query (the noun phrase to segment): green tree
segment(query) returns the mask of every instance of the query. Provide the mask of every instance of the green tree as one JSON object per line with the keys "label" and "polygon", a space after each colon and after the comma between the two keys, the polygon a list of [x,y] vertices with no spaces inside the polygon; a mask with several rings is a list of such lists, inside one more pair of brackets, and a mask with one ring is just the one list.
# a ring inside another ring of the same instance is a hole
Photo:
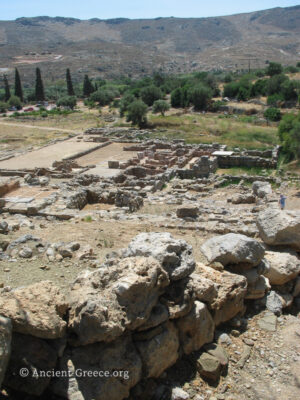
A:
{"label": "green tree", "polygon": [[44,91],[43,80],[42,82],[41,72],[39,68],[36,68],[36,74],[35,93],[35,97],[36,101],[41,101],[41,102],[45,101],[45,96]]}
{"label": "green tree", "polygon": [[22,108],[22,106],[20,98],[17,96],[11,96],[8,102],[9,106],[12,107],[16,107],[18,110]]}
{"label": "green tree", "polygon": [[165,112],[169,110],[170,108],[170,104],[163,100],[156,100],[153,104],[153,108],[152,110],[154,114],[157,113],[161,113],[164,117]]}
{"label": "green tree", "polygon": [[296,90],[297,86],[296,81],[290,80],[285,80],[281,86],[280,91],[286,101],[292,100],[296,100],[297,98],[297,94]]}
{"label": "green tree", "polygon": [[76,105],[77,101],[75,96],[65,96],[61,98],[56,103],[58,107],[62,106],[64,107],[68,107],[72,109],[73,110]]}
{"label": "green tree", "polygon": [[270,107],[264,112],[264,116],[267,120],[272,121],[280,121],[281,117],[281,113],[279,109],[275,107]]}
{"label": "green tree", "polygon": [[204,110],[207,108],[209,101],[212,97],[212,93],[211,89],[205,86],[201,85],[199,85],[190,91],[190,98],[191,102],[194,106],[195,110]]}
{"label": "green tree", "polygon": [[141,128],[145,126],[147,122],[147,106],[143,101],[139,100],[135,100],[135,101],[131,103],[128,107],[127,122],[132,122],[132,125],[138,125],[140,129]]}
{"label": "green tree", "polygon": [[85,75],[84,77],[83,88],[83,95],[84,97],[88,97],[94,92],[94,88],[88,76],[89,75]]}
{"label": "green tree", "polygon": [[119,107],[120,116],[123,117],[127,111],[130,104],[134,102],[136,99],[136,97],[131,93],[125,93],[120,102]]}
{"label": "green tree", "polygon": [[66,74],[67,90],[68,96],[73,97],[71,96],[75,96],[75,91],[74,93],[73,85],[71,77],[70,69],[69,68],[66,70]]}
{"label": "green tree", "polygon": [[279,125],[278,130],[278,135],[283,147],[283,151],[286,155],[289,160],[300,159],[300,112],[298,115],[290,114],[286,114],[282,119]]}
{"label": "green tree", "polygon": [[268,68],[266,70],[266,74],[272,77],[272,76],[280,74],[283,72],[283,68],[281,64],[279,63],[274,62],[270,62]]}
{"label": "green tree", "polygon": [[282,74],[278,74],[273,76],[269,79],[268,80],[266,84],[266,94],[269,95],[275,94],[281,92],[281,88],[284,82],[289,80],[289,79],[286,75]]}
{"label": "green tree", "polygon": [[232,82],[232,75],[228,73],[228,74],[225,75],[224,80],[225,83],[229,83]]}
{"label": "green tree", "polygon": [[90,99],[91,101],[96,103],[97,102],[100,106],[104,106],[110,104],[113,99],[115,98],[115,92],[108,89],[103,89],[101,88],[94,92],[90,95]]}
{"label": "green tree", "polygon": [[145,87],[141,90],[141,97],[144,103],[145,103],[149,106],[152,106],[154,102],[155,101],[161,99],[162,99],[163,95],[161,89],[153,85]]}
{"label": "green tree", "polygon": [[6,112],[8,108],[8,104],[6,102],[0,101],[0,113],[4,113]]}
{"label": "green tree", "polygon": [[182,92],[181,88],[175,88],[171,93],[171,103],[172,107],[177,108],[181,107],[182,105]]}
{"label": "green tree", "polygon": [[23,101],[23,92],[22,88],[21,81],[18,69],[16,67],[15,69],[15,88],[14,92],[15,96],[19,97],[22,103]]}
{"label": "green tree", "polygon": [[10,89],[7,77],[6,76],[5,74],[3,77],[3,79],[5,92],[5,96],[4,98],[6,103],[8,101],[11,96]]}

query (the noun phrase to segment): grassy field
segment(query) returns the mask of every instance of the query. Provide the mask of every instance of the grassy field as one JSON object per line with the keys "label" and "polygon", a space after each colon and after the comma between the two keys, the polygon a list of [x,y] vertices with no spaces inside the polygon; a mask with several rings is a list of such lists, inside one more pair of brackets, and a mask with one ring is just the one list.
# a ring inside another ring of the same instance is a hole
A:
{"label": "grassy field", "polygon": [[29,146],[39,146],[47,144],[54,139],[67,137],[70,134],[81,133],[88,128],[100,126],[104,126],[105,122],[100,117],[98,112],[87,110],[83,112],[77,112],[67,115],[60,115],[48,116],[47,118],[30,116],[0,118],[0,150],[8,150],[25,148]]}
{"label": "grassy field", "polygon": [[276,126],[257,125],[241,118],[224,118],[215,114],[195,114],[193,115],[186,115],[176,116],[172,115],[163,117],[150,115],[149,118],[150,123],[157,129],[162,131],[157,133],[157,136],[165,136],[171,138],[184,138],[189,143],[210,143],[217,142],[228,145],[229,148],[240,147],[250,149],[264,149],[273,146],[278,143],[277,130]]}
{"label": "grassy field", "polygon": [[[258,124],[257,120],[252,117],[238,116],[238,117],[213,114],[185,114],[178,112],[163,116],[159,116],[148,113],[149,127],[154,129],[152,137],[183,138],[188,143],[210,143],[217,142],[228,145],[229,148],[237,147],[251,149],[263,149],[271,147],[278,143],[277,132],[277,127]],[[44,118],[29,116],[0,118],[0,142],[1,148],[18,148],[44,144],[58,137],[63,137],[70,133],[80,133],[91,127],[100,127],[110,125],[104,120],[109,110],[103,109],[101,114],[96,110],[90,110],[85,107],[76,112],[68,115],[55,115]],[[116,117],[116,121],[111,125],[116,126],[131,126],[124,119],[118,118],[118,110],[114,110],[110,113]]]}

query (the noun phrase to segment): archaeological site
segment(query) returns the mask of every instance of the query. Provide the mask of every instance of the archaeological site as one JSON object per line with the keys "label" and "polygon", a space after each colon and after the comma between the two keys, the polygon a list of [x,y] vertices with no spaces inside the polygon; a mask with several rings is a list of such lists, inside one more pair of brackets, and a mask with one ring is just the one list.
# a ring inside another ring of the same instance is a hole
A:
{"label": "archaeological site", "polygon": [[0,37],[0,400],[300,400],[300,5],[293,1],[243,2],[213,0],[209,2],[168,0],[147,2],[113,0],[107,3],[101,2],[15,0],[1,4]]}

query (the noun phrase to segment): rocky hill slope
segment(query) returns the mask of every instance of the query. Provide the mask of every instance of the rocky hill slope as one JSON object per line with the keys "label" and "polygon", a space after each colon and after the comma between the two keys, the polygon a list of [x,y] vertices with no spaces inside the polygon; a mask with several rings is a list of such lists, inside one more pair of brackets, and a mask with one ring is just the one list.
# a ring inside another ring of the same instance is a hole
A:
{"label": "rocky hill slope", "polygon": [[107,20],[98,19],[82,20],[71,18],[51,17],[20,18],[14,21],[0,21],[0,72],[8,72],[17,65],[23,72],[26,80],[33,76],[34,67],[39,66],[47,73],[49,78],[63,76],[66,67],[71,67],[74,75],[78,78],[84,73],[95,75],[112,76],[120,74],[139,75],[161,69],[167,72],[179,72],[208,69],[242,69],[250,67],[264,67],[267,60],[276,60],[286,64],[297,61],[300,48],[299,38],[300,28],[300,6],[285,8],[276,8],[268,10],[230,16],[210,18],[164,18],[131,20],[122,18]]}

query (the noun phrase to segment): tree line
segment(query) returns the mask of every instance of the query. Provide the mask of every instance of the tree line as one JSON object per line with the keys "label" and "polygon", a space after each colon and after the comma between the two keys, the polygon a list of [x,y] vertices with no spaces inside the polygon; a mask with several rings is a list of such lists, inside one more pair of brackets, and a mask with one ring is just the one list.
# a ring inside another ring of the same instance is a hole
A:
{"label": "tree line", "polygon": [[[227,98],[239,101],[245,101],[267,95],[268,108],[265,113],[266,120],[279,121],[282,116],[280,108],[289,103],[295,104],[299,102],[300,82],[287,77],[287,73],[292,73],[300,71],[300,62],[296,67],[292,66],[284,68],[281,64],[270,62],[265,69],[253,71],[251,73],[214,71],[175,75],[169,75],[159,72],[138,79],[122,76],[109,81],[99,78],[90,79],[88,75],[85,75],[82,84],[73,84],[70,69],[66,70],[65,81],[56,81],[55,87],[48,85],[45,89],[43,82],[40,69],[36,67],[36,77],[34,90],[26,93],[25,98],[18,69],[15,69],[14,93],[10,88],[7,77],[3,76],[4,90],[4,102],[0,103],[0,113],[5,111],[3,104],[11,106],[21,107],[23,101],[32,101],[43,102],[47,99],[55,99],[57,106],[63,106],[72,109],[76,106],[77,98],[83,98],[86,106],[99,108],[108,105],[119,109],[120,117],[126,117],[127,121],[141,128],[147,126],[147,114],[150,106],[153,113],[165,114],[171,106],[175,108],[187,108],[192,107],[196,111],[218,111],[226,102],[222,101]],[[298,157],[295,148],[299,147],[299,119],[294,119],[287,124],[283,122],[280,129],[280,138],[289,157]],[[223,96],[223,100],[213,100],[213,97]],[[286,130],[292,125],[297,127],[292,129]],[[219,90],[223,85],[223,91]]]}

